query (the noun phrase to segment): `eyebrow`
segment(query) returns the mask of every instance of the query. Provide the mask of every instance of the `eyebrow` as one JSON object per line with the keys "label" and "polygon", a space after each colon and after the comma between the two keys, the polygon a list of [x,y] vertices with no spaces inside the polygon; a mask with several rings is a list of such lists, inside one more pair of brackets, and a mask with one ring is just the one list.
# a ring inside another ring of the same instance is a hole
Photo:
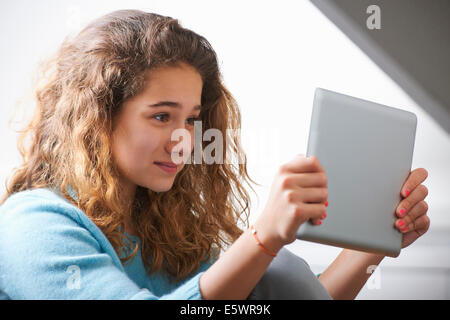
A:
{"label": "eyebrow", "polygon": [[[153,104],[147,105],[150,107],[163,107],[163,106],[175,108],[181,108],[181,106],[178,102],[168,101],[160,101],[158,102]],[[198,105],[194,107],[194,110],[201,110],[201,105]]]}

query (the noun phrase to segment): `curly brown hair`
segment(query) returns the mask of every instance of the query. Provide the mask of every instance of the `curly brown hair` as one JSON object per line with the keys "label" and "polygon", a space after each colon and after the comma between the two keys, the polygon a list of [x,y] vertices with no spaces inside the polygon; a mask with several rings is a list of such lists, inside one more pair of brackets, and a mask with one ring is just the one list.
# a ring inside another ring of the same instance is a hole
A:
{"label": "curly brown hair", "polygon": [[[253,181],[247,174],[246,157],[241,147],[239,133],[227,138],[227,129],[240,129],[240,112],[236,102],[223,83],[215,52],[207,40],[194,32],[181,26],[177,19],[136,10],[119,10],[96,19],[73,38],[67,37],[55,55],[42,64],[35,90],[36,108],[32,119],[20,133],[18,147],[23,159],[21,166],[15,169],[6,184],[6,193],[0,203],[4,202],[11,194],[29,189],[42,188],[56,188],[68,200],[82,210],[106,235],[120,257],[124,249],[130,254],[121,259],[124,264],[136,254],[138,247],[132,248],[124,232],[124,218],[130,215],[141,242],[142,259],[149,273],[164,270],[172,281],[179,281],[198,269],[202,261],[218,257],[219,253],[238,238],[243,231],[238,227],[241,221],[248,227],[250,199],[243,185]],[[122,199],[118,171],[112,157],[111,142],[114,119],[125,100],[138,94],[143,86],[145,72],[161,66],[175,65],[180,62],[187,63],[198,71],[203,81],[201,118],[203,131],[213,128],[219,129],[228,142],[223,148],[224,159],[237,159],[237,166],[228,161],[222,163],[186,165],[176,177],[171,191],[158,193],[138,185],[135,199]],[[71,187],[78,197],[72,198],[69,191]]]}

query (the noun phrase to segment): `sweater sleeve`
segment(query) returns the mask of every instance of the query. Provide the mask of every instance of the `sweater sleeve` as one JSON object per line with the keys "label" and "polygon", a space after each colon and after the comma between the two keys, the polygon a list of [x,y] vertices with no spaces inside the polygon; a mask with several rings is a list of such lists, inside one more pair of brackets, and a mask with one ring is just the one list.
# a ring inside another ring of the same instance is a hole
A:
{"label": "sweater sleeve", "polygon": [[117,255],[113,255],[83,224],[69,208],[57,203],[28,198],[23,201],[13,201],[1,207],[0,216],[0,290],[7,294],[12,299],[143,299],[147,300],[160,299],[201,299],[198,283],[202,273],[198,273],[183,283],[169,294],[158,297],[148,290],[140,288],[128,277],[118,259]]}

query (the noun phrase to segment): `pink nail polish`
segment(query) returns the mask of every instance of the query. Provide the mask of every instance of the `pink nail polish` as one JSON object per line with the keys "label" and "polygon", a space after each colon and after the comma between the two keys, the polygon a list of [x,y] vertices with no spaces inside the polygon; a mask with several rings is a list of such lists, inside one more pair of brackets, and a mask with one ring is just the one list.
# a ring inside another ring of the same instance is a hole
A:
{"label": "pink nail polish", "polygon": [[405,196],[408,196],[410,192],[409,190],[405,190]]}
{"label": "pink nail polish", "polygon": [[403,227],[405,223],[403,220],[401,220],[398,222],[398,226]]}
{"label": "pink nail polish", "polygon": [[406,211],[404,208],[401,208],[399,212],[400,212],[401,217],[403,217],[405,215]]}

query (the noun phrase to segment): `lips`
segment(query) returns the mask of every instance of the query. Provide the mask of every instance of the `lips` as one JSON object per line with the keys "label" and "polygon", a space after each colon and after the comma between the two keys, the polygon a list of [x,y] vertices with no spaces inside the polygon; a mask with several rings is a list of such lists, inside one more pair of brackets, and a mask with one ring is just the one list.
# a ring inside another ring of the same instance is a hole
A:
{"label": "lips", "polygon": [[155,162],[156,165],[163,171],[168,174],[173,175],[177,173],[177,165],[171,162]]}
{"label": "lips", "polygon": [[156,162],[154,163],[160,165],[165,166],[171,168],[176,168],[177,166],[176,164],[169,162]]}

